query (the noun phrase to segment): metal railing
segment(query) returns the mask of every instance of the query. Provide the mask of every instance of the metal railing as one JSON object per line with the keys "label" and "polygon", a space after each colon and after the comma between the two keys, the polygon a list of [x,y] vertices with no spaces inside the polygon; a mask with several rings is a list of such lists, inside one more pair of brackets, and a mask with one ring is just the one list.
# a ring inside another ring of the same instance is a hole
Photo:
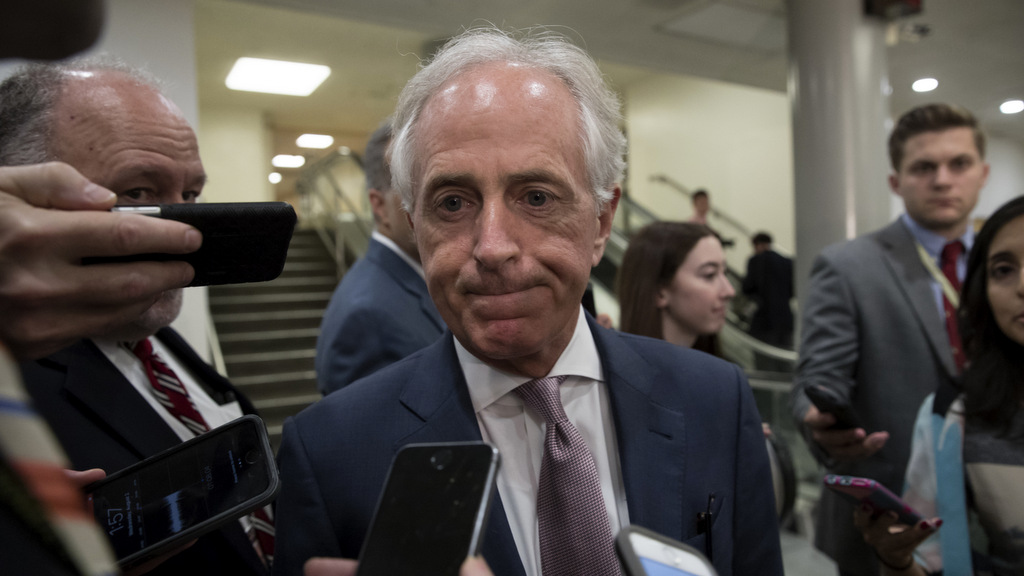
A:
{"label": "metal railing", "polygon": [[303,168],[296,186],[300,199],[300,221],[302,225],[314,229],[336,261],[339,278],[365,251],[373,228],[373,221],[365,191],[365,178],[361,158],[347,147],[339,147]]}

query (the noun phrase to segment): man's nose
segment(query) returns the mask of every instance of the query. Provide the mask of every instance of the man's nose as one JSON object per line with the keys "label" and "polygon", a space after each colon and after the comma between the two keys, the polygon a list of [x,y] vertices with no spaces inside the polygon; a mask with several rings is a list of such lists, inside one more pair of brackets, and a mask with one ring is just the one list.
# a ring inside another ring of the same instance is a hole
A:
{"label": "man's nose", "polygon": [[519,252],[518,236],[516,231],[517,221],[511,210],[501,201],[485,201],[478,224],[477,239],[474,249],[474,256],[478,262],[488,268],[494,269],[499,267],[505,262],[516,257]]}
{"label": "man's nose", "polygon": [[944,164],[939,164],[935,171],[934,184],[937,186],[947,186],[951,184],[953,175],[950,167]]}

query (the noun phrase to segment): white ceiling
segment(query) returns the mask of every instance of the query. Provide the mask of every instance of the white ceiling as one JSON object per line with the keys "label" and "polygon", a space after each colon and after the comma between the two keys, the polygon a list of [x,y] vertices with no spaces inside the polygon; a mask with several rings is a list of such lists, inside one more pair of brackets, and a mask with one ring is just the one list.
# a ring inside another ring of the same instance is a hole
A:
{"label": "white ceiling", "polygon": [[[784,19],[784,0],[473,0],[196,0],[198,74],[201,105],[261,110],[278,132],[290,134],[310,129],[331,134],[359,150],[361,139],[392,111],[398,92],[436,41],[482,21],[518,28],[541,24],[562,26],[595,56],[614,85],[622,87],[653,72],[685,74],[781,91],[785,91],[786,59],[784,43],[778,47],[776,24]],[[937,100],[959,103],[975,112],[988,132],[1024,143],[1024,114],[1002,115],[997,106],[1008,98],[1024,98],[1024,0],[924,0],[924,13],[898,22],[926,24],[932,32],[917,43],[903,42],[889,49],[892,112],[895,116],[916,105]],[[334,73],[312,96],[305,98],[233,92],[222,83],[235,59],[242,56],[275,58],[330,65]],[[745,48],[673,28],[672,21],[710,6],[726,9],[748,9],[764,17],[764,33],[751,36]],[[940,88],[926,95],[910,91],[910,82],[925,75],[939,78]]]}

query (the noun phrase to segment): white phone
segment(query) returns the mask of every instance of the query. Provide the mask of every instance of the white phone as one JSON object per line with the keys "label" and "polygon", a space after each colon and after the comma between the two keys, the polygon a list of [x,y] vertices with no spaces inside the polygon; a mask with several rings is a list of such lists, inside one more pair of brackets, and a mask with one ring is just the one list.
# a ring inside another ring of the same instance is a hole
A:
{"label": "white phone", "polygon": [[616,549],[627,576],[717,576],[717,573],[705,556],[692,547],[639,526],[627,526],[621,530],[616,538]]}

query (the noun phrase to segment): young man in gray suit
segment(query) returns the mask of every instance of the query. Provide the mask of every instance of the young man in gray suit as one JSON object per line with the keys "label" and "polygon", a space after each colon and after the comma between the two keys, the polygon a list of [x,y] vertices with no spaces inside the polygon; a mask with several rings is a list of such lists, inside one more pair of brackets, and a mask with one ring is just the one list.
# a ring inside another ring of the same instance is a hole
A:
{"label": "young man in gray suit", "polygon": [[[975,235],[968,221],[990,169],[984,161],[985,139],[970,111],[944,104],[932,104],[912,109],[900,118],[888,141],[893,172],[889,178],[890,188],[904,200],[905,212],[897,221],[874,233],[825,249],[814,262],[804,314],[799,364],[791,404],[794,417],[804,426],[813,452],[832,473],[870,477],[900,494],[910,449],[913,419],[923,399],[943,382],[956,378],[962,366],[955,320],[956,294]],[[837,561],[841,575],[877,575],[879,565],[852,522],[853,506],[830,491],[824,491],[818,509],[815,544]],[[855,409],[862,427],[843,431],[829,429],[835,422],[832,414],[819,412],[804,392],[811,386],[826,388]]]}

